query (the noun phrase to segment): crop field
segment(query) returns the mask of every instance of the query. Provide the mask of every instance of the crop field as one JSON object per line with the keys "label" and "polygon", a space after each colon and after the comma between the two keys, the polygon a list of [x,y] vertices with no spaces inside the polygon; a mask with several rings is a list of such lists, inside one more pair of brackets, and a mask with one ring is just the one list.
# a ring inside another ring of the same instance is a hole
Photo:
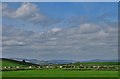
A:
{"label": "crop field", "polygon": [[5,77],[118,77],[118,71],[82,71],[68,70],[54,69],[46,69],[44,70],[28,70],[14,71],[3,71],[2,76]]}

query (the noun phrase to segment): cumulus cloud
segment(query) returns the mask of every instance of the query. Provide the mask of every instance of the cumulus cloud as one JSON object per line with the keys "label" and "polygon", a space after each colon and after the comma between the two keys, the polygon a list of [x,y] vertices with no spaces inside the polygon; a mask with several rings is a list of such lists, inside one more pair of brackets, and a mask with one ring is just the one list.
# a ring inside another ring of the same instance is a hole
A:
{"label": "cumulus cloud", "polygon": [[9,6],[11,6],[10,2],[9,4],[7,3],[3,3],[2,5],[2,9],[1,7],[2,11],[2,14],[3,18],[11,19],[14,20],[18,20],[24,23],[25,22],[27,22],[31,24],[37,25],[37,24],[41,26],[48,26],[49,25],[50,26],[58,23],[62,21],[59,19],[54,18],[50,17],[45,14],[42,13],[40,7],[39,8],[36,4],[28,2],[23,2],[25,3],[21,3],[21,5],[15,9]]}
{"label": "cumulus cloud", "polygon": [[37,6],[33,4],[29,3],[24,3],[20,6],[22,7],[20,7],[14,12],[12,13],[15,15],[10,17],[16,18],[20,18],[23,17],[21,18],[28,16],[32,16],[30,15],[37,11]]}
{"label": "cumulus cloud", "polygon": [[[13,20],[19,19],[23,21],[29,21],[35,23],[48,24],[50,28],[48,29],[47,27],[47,31],[37,32],[23,30],[14,28],[15,27],[9,26],[3,26],[3,31],[2,36],[3,34],[2,40],[3,52],[3,56],[8,57],[25,57],[43,59],[53,59],[51,58],[58,59],[68,59],[72,60],[91,59],[117,59],[118,51],[117,53],[118,39],[118,31],[117,24],[112,22],[108,23],[101,24],[95,23],[91,23],[87,21],[85,21],[83,22],[78,16],[69,20],[67,19],[68,20],[65,19],[59,23],[58,24],[58,20],[54,20],[49,18],[46,19],[46,16],[42,14],[41,13],[36,5],[32,3],[22,3],[22,5],[16,9],[11,9],[7,4],[3,4],[1,9],[3,10],[3,15],[4,17],[8,17],[11,19],[15,19]],[[55,27],[54,25],[52,29],[50,26],[50,24],[54,24],[55,22]],[[64,26],[63,25],[68,27],[64,29],[61,27],[59,26]],[[103,18],[105,16],[104,14]]]}
{"label": "cumulus cloud", "polygon": [[3,16],[9,17],[10,18],[19,19],[31,21],[35,22],[39,22],[45,20],[46,16],[45,16],[39,12],[39,11],[36,5],[32,3],[26,2],[28,3],[22,3],[22,5],[15,10],[12,9],[7,6],[7,4],[3,4],[2,6],[4,7],[2,7],[3,11]]}

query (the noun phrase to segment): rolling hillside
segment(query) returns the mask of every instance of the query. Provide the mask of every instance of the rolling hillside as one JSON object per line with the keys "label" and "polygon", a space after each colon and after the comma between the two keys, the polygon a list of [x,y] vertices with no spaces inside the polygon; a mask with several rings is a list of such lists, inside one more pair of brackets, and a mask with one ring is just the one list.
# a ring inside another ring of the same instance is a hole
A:
{"label": "rolling hillside", "polygon": [[18,61],[9,59],[3,58],[1,60],[0,58],[0,63],[2,63],[2,66],[25,66],[34,65],[38,65],[36,64],[25,62]]}
{"label": "rolling hillside", "polygon": [[[29,66],[29,65],[39,65],[32,61],[29,62],[22,62],[22,61],[18,61],[13,59],[2,58],[2,59],[0,59],[0,64],[2,64],[2,66]],[[80,65],[80,64],[83,64],[83,65],[118,65],[118,62],[75,62],[75,63],[71,63],[75,65]],[[49,63],[56,64],[57,63],[57,64],[62,64],[63,63],[63,61],[59,61],[59,62],[58,61],[55,61],[55,62],[54,61],[46,61],[46,62],[44,62],[44,64],[49,64]],[[66,63],[67,65],[68,63]],[[42,65],[41,63],[40,65]],[[38,63],[38,61],[37,62]],[[39,61],[40,62],[40,61]],[[65,62],[65,61],[64,62]],[[69,62],[70,63],[70,62]],[[34,63],[34,64],[33,63]]]}

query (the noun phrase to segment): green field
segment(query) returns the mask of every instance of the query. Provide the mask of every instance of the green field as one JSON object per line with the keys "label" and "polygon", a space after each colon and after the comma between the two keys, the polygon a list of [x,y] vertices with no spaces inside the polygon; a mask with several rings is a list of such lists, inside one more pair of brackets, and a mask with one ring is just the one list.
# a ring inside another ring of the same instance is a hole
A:
{"label": "green field", "polygon": [[3,77],[118,77],[118,71],[77,71],[73,70],[75,71],[71,70],[73,71],[69,70],[71,71],[67,70],[53,69],[47,69],[43,70],[28,70],[14,71],[3,71],[3,74],[2,72]]}
{"label": "green field", "polygon": [[[2,62],[2,66],[28,66],[32,63],[25,63],[13,60],[7,59],[2,59],[2,61],[0,61],[1,64]],[[118,65],[118,62],[80,62],[76,63],[73,64],[77,65],[81,65],[79,64],[88,65]],[[120,63],[119,62],[119,64],[120,64]]]}
{"label": "green field", "polygon": [[3,67],[8,66],[25,66],[34,65],[31,63],[21,62],[13,60],[7,59],[2,59],[2,61],[0,61],[0,65],[1,63]]}
{"label": "green field", "polygon": [[[43,69],[39,70],[26,70],[10,71],[3,71],[2,74],[3,77],[118,77],[118,71],[104,71],[106,70],[102,71],[98,71],[92,70],[87,71],[73,70],[56,69],[55,69]],[[3,61],[2,59],[2,63],[0,60],[0,64],[1,62],[3,67],[8,66],[27,66],[31,65],[29,63],[25,63],[16,61],[8,60],[4,59]],[[101,64],[108,65],[117,65],[117,63],[103,62],[86,62],[81,64],[99,64],[103,65]],[[80,64],[78,63],[77,63],[75,64]]]}
{"label": "green field", "polygon": [[2,61],[2,66],[23,66],[25,65],[17,62],[5,60]]}

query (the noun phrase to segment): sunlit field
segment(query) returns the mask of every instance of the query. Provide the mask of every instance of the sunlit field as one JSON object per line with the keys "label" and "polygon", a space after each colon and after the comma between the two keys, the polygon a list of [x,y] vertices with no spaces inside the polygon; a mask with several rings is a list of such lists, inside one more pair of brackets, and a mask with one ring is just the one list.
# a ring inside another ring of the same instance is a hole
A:
{"label": "sunlit field", "polygon": [[118,77],[118,72],[116,71],[81,71],[71,70],[67,70],[53,69],[47,69],[45,70],[28,70],[14,71],[4,71],[3,73],[3,77]]}

